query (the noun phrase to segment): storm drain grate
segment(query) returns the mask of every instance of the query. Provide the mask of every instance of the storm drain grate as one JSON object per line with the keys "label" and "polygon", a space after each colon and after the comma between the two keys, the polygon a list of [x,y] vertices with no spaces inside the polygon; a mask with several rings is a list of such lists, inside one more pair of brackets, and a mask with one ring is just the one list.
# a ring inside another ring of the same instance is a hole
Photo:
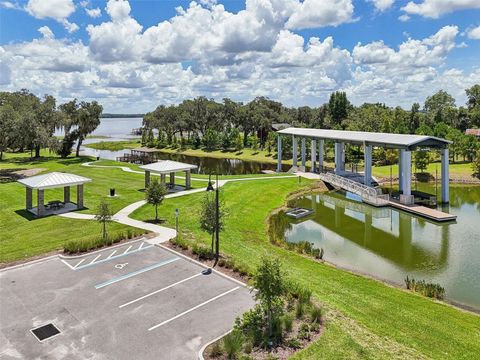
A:
{"label": "storm drain grate", "polygon": [[47,339],[55,336],[61,333],[60,332],[60,331],[54,324],[51,323],[44,325],[31,330],[33,334],[39,341],[43,341]]}

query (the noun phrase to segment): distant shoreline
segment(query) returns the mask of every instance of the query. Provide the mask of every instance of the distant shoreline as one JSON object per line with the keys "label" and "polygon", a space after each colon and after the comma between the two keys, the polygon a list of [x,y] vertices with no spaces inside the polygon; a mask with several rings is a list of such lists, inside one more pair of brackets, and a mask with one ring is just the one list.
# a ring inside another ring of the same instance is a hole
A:
{"label": "distant shoreline", "polygon": [[100,118],[143,118],[145,114],[117,114],[105,113],[101,115]]}

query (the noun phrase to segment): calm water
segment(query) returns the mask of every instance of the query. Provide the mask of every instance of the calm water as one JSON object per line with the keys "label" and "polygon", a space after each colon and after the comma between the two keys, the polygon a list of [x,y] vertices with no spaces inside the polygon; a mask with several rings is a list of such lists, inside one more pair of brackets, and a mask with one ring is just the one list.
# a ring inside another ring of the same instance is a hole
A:
{"label": "calm water", "polygon": [[[203,158],[178,154],[161,154],[160,159],[168,159],[193,164],[198,166],[198,172],[204,174],[216,173],[224,175],[253,174],[260,173],[264,170],[276,170],[276,164],[264,163],[234,159]],[[133,128],[139,128],[142,124],[142,118],[114,118],[110,119],[101,119],[101,123],[92,135],[101,136],[109,136],[109,139],[85,139],[84,144],[92,143],[102,141],[119,141],[131,138],[130,134]],[[114,160],[126,153],[131,151],[127,149],[118,151],[98,150],[86,147],[82,147],[80,152],[84,155],[97,157],[98,156],[102,159]],[[288,170],[287,166],[284,170]]]}
{"label": "calm water", "polygon": [[[295,221],[281,213],[274,222],[274,230],[289,242],[308,241],[325,250],[324,259],[335,264],[403,285],[404,278],[408,276],[438,283],[445,287],[447,298],[480,309],[480,186],[451,186],[451,202],[449,208],[443,209],[458,216],[456,223],[439,225],[389,208],[374,208],[357,201],[348,199],[343,193],[332,193],[309,196],[299,199],[299,206],[315,209],[315,215]],[[436,192],[433,186],[422,186],[419,190]]]}

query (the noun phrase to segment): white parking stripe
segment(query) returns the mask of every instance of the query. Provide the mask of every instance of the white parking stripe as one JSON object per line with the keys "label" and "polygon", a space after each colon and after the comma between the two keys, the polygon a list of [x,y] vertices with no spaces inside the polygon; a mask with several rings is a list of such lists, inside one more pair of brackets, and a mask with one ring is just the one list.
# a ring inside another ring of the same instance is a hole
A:
{"label": "white parking stripe", "polygon": [[216,296],[181,313],[171,318],[160,323],[149,328],[148,331],[151,331],[157,328],[167,324],[172,321],[181,317],[205,305],[222,297],[240,288],[240,286],[236,287]]}
{"label": "white parking stripe", "polygon": [[143,247],[144,243],[145,242],[142,242],[139,247],[138,250],[139,250]]}
{"label": "white parking stripe", "polygon": [[107,258],[108,259],[112,257],[117,251],[118,250],[114,250]]}
{"label": "white parking stripe", "polygon": [[131,301],[119,306],[119,308],[122,308],[129,305],[149,297],[171,288],[182,283],[202,275],[202,273],[199,273],[169,285],[157,290],[145,295]]}
{"label": "white parking stripe", "polygon": [[81,259],[83,260],[80,260],[80,262],[76,264],[73,268],[75,269],[76,268],[82,263],[86,260],[85,259]]}
{"label": "white parking stripe", "polygon": [[93,264],[98,258],[102,256],[102,254],[100,254],[92,260],[89,264]]}
{"label": "white parking stripe", "polygon": [[123,254],[129,253],[128,252],[132,247],[134,245],[130,245],[124,252]]}
{"label": "white parking stripe", "polygon": [[71,269],[73,270],[73,268],[69,263],[62,259],[60,260]]}

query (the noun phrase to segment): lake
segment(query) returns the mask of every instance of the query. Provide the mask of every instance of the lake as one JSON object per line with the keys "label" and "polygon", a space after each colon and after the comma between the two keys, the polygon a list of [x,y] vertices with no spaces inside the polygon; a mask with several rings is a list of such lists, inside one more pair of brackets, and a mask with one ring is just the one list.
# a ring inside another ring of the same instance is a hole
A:
{"label": "lake", "polygon": [[[298,206],[315,209],[315,214],[299,220],[294,220],[280,213],[274,226],[275,232],[289,242],[308,241],[325,250],[324,259],[339,266],[402,285],[406,276],[438,283],[446,289],[446,296],[449,300],[480,309],[480,186],[451,185],[450,195],[451,201],[449,207],[442,209],[458,216],[456,223],[444,224],[435,223],[389,208],[376,208],[348,198],[348,194],[336,192],[301,197],[298,201]],[[419,184],[419,190],[435,193],[435,188],[431,185]]]}
{"label": "lake", "polygon": [[[198,167],[198,173],[205,174],[239,175],[240,174],[255,174],[267,170],[276,170],[276,163],[265,163],[235,159],[231,159],[189,156],[181,154],[170,154],[164,153],[158,156],[164,160],[172,160],[197,165]],[[102,118],[99,126],[90,136],[108,136],[110,139],[89,138],[82,143],[86,144],[104,141],[119,141],[132,138],[131,130],[142,126],[142,118]],[[80,154],[89,156],[98,157],[102,159],[116,160],[116,158],[131,151],[127,149],[118,151],[98,150],[82,146]],[[289,166],[285,166],[285,170],[288,170]]]}

